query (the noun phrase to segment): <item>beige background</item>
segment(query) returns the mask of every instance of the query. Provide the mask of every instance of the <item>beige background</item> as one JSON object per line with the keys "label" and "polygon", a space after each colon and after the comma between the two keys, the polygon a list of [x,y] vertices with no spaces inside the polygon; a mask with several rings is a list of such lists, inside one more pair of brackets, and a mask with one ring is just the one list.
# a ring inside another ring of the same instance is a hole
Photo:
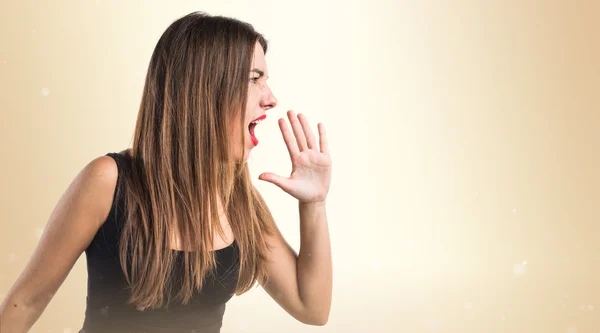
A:
{"label": "beige background", "polygon": [[[272,87],[281,104],[257,133],[261,141],[250,162],[254,176],[264,171],[289,172],[290,165],[275,121],[288,109],[306,113],[313,124],[322,120],[328,128],[334,160],[334,180],[328,201],[334,256],[334,301],[329,325],[315,328],[302,325],[283,312],[260,288],[229,302],[222,333],[245,332],[528,332],[600,332],[599,174],[600,107],[600,3],[596,1],[325,1],[161,1],[2,1],[0,9],[0,292],[5,294],[23,268],[57,200],[79,170],[94,157],[129,147],[146,69],[154,44],[170,22],[194,9],[238,17],[250,22],[271,41],[268,61]],[[85,260],[83,256],[31,332],[76,332],[82,323],[86,290]],[[295,200],[273,186],[257,181],[287,239],[298,249],[299,239]]]}

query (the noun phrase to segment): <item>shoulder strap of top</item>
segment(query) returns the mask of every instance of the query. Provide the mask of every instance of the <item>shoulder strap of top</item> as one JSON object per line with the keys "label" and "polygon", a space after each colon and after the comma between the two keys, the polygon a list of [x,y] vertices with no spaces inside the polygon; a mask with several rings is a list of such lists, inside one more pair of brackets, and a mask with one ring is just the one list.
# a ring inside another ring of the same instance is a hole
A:
{"label": "shoulder strap of top", "polygon": [[118,220],[122,217],[123,209],[122,204],[123,206],[123,192],[122,194],[124,183],[125,165],[126,165],[123,154],[112,152],[105,155],[109,156],[114,159],[117,165],[118,173],[117,182],[113,196],[113,200],[111,212],[113,215],[112,217]]}
{"label": "shoulder strap of top", "polygon": [[122,178],[123,165],[122,164],[122,156],[118,153],[110,152],[112,153],[107,153],[106,156],[109,156],[115,160],[117,167],[118,170],[117,183],[113,197],[113,205],[116,201],[119,190],[121,186]]}

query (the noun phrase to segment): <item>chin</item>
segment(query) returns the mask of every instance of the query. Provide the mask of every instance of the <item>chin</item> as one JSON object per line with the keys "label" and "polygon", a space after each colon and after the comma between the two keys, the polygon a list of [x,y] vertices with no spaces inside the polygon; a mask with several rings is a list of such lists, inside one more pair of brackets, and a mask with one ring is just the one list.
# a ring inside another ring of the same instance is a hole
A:
{"label": "chin", "polygon": [[245,152],[243,156],[243,163],[247,163],[250,157],[250,155],[251,151],[249,150],[245,150]]}
{"label": "chin", "polygon": [[247,163],[250,157],[251,150],[247,148],[244,148],[242,152],[237,152],[239,153],[235,154],[235,161],[238,163]]}

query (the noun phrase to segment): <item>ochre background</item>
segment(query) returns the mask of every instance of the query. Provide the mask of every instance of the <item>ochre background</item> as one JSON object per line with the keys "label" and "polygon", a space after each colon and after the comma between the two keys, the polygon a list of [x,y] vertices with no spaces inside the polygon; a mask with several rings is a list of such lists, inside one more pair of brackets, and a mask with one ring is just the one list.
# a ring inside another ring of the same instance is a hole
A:
{"label": "ochre background", "polygon": [[[97,156],[127,148],[130,142],[148,61],[158,37],[173,20],[196,9],[248,20],[270,40],[269,65],[271,86],[281,103],[256,133],[262,141],[249,162],[254,176],[266,170],[287,174],[290,164],[275,121],[289,108],[306,114],[314,125],[321,120],[327,126],[334,160],[334,178],[328,204],[334,259],[334,299],[329,325],[313,328],[294,321],[259,288],[229,302],[222,333],[313,332],[367,333],[424,332],[564,332],[569,333],[600,332],[600,186],[598,148],[600,141],[600,2],[594,1],[276,1],[1,1],[0,8],[0,291],[5,295],[25,265],[59,197],[82,167]],[[86,291],[85,261],[82,257],[31,332],[76,333],[82,323]],[[256,180],[287,239],[297,250],[299,243],[296,201],[275,187]]]}

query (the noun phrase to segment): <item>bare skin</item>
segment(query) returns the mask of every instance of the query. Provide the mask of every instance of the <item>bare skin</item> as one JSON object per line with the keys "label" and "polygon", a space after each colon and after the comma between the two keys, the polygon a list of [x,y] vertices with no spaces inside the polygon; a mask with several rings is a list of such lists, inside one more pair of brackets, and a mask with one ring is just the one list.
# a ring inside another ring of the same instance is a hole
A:
{"label": "bare skin", "polygon": [[306,120],[303,115],[295,116],[291,111],[287,113],[294,133],[288,129],[286,124],[281,118],[279,124],[292,160],[292,171],[290,177],[286,178],[269,173],[261,174],[260,179],[272,183],[299,200],[299,210],[301,241],[299,254],[295,253],[279,232],[268,240],[272,248],[268,255],[269,262],[268,269],[269,282],[263,287],[272,298],[293,317],[306,324],[323,325],[327,323],[330,311],[332,296],[332,265],[330,241],[326,212],[325,198],[329,187],[331,164],[323,125],[319,125],[320,144],[317,145]]}
{"label": "bare skin", "polygon": [[116,164],[111,157],[105,156],[95,159],[85,166],[73,181],[60,199],[50,217],[40,241],[24,270],[11,289],[0,307],[0,332],[28,332],[39,317],[66,278],[68,274],[109,214],[116,185],[118,172]]}
{"label": "bare skin", "polygon": [[[284,177],[268,172],[261,174],[259,179],[274,184],[299,201],[299,208],[301,243],[299,254],[294,251],[279,232],[268,240],[272,250],[268,255],[269,264],[268,269],[269,282],[263,286],[269,295],[285,310],[296,319],[306,324],[323,325],[328,322],[332,297],[332,266],[330,242],[326,213],[326,197],[329,190],[331,175],[331,161],[325,129],[322,124],[318,124],[318,138],[313,133],[307,119],[304,115],[288,111],[287,116],[291,129],[282,117],[278,123],[292,163],[292,171],[289,177]],[[265,57],[262,47],[257,42],[253,57],[246,113],[246,123],[266,113],[266,111],[276,106],[277,101],[267,83],[268,73]],[[246,145],[243,158],[246,159],[253,145],[247,132]]]}
{"label": "bare skin", "polygon": [[[297,320],[310,325],[324,325],[328,319],[331,305],[332,283],[331,253],[325,205],[331,174],[331,163],[324,126],[318,125],[318,140],[312,132],[305,117],[290,111],[286,114],[293,129],[289,129],[284,119],[279,119],[279,125],[292,162],[292,172],[288,178],[269,173],[261,173],[260,180],[272,183],[299,200],[301,247],[297,255],[279,232],[268,240],[273,249],[268,255],[268,268],[269,282],[263,286],[269,295],[286,311]],[[27,333],[41,315],[109,214],[117,181],[118,171],[115,161],[109,156],[101,156],[87,164],[69,186],[58,202],[47,223],[45,231],[25,268],[0,306],[0,332]],[[256,71],[250,73],[250,83],[246,119],[248,123],[276,105],[276,100],[266,83],[268,76],[262,48],[258,45],[254,53],[253,67],[263,73],[259,78]],[[219,249],[233,242],[233,236],[225,218],[222,222],[226,237],[215,236],[214,248]],[[242,158],[246,159],[253,145],[247,136]],[[172,247],[178,248],[180,238],[175,234]]]}

